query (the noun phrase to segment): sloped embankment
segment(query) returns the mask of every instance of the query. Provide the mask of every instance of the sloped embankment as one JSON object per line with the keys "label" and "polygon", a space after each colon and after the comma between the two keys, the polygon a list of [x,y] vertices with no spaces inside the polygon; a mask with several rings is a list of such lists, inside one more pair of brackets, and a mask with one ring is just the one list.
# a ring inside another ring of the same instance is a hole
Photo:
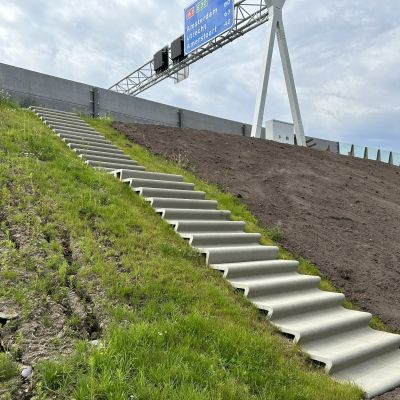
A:
{"label": "sloped embankment", "polygon": [[[360,394],[357,389],[335,383],[321,372],[311,368],[299,353],[273,332],[262,317],[215,273],[205,267],[202,258],[187,245],[137,196],[110,176],[90,169],[29,112],[0,103],[0,189],[1,193],[0,280],[1,345],[0,350],[0,397],[7,399],[26,399],[36,394],[41,398],[96,398],[241,399],[347,399],[358,399]],[[24,366],[33,368],[33,373],[24,380],[19,374]]]}
{"label": "sloped embankment", "polygon": [[321,272],[363,309],[377,315],[394,330],[400,330],[400,293],[397,289],[400,283],[400,244],[399,238],[400,215],[400,169],[378,163],[282,145],[276,143],[208,132],[147,125],[127,125],[115,122],[114,126],[134,142],[145,147],[152,153],[180,163],[201,178],[217,185],[241,199],[264,226],[272,230],[288,250],[316,264]]}

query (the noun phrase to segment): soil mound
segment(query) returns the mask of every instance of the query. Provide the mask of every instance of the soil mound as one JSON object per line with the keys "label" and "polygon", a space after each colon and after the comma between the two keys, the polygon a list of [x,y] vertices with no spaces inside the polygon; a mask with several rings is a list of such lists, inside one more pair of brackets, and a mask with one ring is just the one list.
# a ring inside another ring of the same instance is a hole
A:
{"label": "soil mound", "polygon": [[288,250],[315,263],[322,273],[363,309],[377,315],[392,329],[400,331],[400,293],[398,289],[400,281],[400,168],[392,167],[377,162],[363,160],[261,140],[194,130],[159,126],[115,123],[114,127],[123,133],[134,142],[146,148],[151,152],[179,162],[203,179],[220,186],[239,197],[255,215],[263,226],[269,229],[279,227],[283,232],[282,243]]}

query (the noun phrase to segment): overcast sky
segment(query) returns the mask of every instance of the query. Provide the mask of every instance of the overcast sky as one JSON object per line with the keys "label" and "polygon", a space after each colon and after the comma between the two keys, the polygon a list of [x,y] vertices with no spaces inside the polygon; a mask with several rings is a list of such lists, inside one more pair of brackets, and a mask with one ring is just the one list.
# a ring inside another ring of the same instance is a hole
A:
{"label": "overcast sky", "polygon": [[[288,0],[284,10],[286,30],[306,133],[313,136],[400,151],[400,0],[394,0]],[[183,10],[191,0],[112,0],[104,1],[84,0],[0,0],[0,62],[107,88],[124,76],[151,59],[153,53],[183,33]],[[189,79],[176,86],[171,79],[143,93],[142,97],[197,111],[251,123],[259,77],[262,51],[265,41],[266,24],[192,66]],[[276,50],[265,119],[291,120],[279,58]]]}

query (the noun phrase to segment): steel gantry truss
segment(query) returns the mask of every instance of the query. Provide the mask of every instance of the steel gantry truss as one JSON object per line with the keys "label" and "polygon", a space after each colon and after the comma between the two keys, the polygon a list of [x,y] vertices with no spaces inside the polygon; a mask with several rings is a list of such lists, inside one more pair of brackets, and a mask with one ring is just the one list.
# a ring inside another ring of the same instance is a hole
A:
{"label": "steel gantry truss", "polygon": [[190,54],[183,60],[174,64],[171,59],[171,50],[169,47],[169,55],[170,61],[169,68],[162,72],[157,73],[155,72],[153,59],[115,84],[109,89],[117,92],[133,96],[137,95],[167,78],[178,79],[178,73],[188,67],[192,64],[226,45],[268,21],[269,17],[269,11],[267,1],[263,0],[240,0],[235,3],[235,15],[234,24],[232,28],[199,48]]}

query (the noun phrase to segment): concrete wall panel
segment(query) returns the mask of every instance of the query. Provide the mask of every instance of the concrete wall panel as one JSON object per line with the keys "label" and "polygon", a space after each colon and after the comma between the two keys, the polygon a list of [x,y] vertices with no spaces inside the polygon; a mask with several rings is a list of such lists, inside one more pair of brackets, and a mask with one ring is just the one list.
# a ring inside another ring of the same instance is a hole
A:
{"label": "concrete wall panel", "polygon": [[0,64],[0,86],[11,94],[11,96],[23,106],[36,105],[44,106],[57,109],[64,111],[77,111],[90,112],[91,108],[90,99],[90,86],[88,85],[59,78],[11,66],[4,64]]}
{"label": "concrete wall panel", "polygon": [[[103,89],[98,89],[98,99],[97,110],[100,115],[110,115],[116,120],[124,122],[131,122],[157,124],[161,124],[178,127],[180,123],[183,127],[213,131],[221,133],[250,136],[251,126],[243,123],[182,109],[136,97],[129,96]],[[93,86],[68,80],[0,63],[0,86],[10,93],[12,97],[26,107],[32,105],[42,106],[63,111],[70,111],[83,112],[89,114],[93,114],[93,97],[92,92]]]}

